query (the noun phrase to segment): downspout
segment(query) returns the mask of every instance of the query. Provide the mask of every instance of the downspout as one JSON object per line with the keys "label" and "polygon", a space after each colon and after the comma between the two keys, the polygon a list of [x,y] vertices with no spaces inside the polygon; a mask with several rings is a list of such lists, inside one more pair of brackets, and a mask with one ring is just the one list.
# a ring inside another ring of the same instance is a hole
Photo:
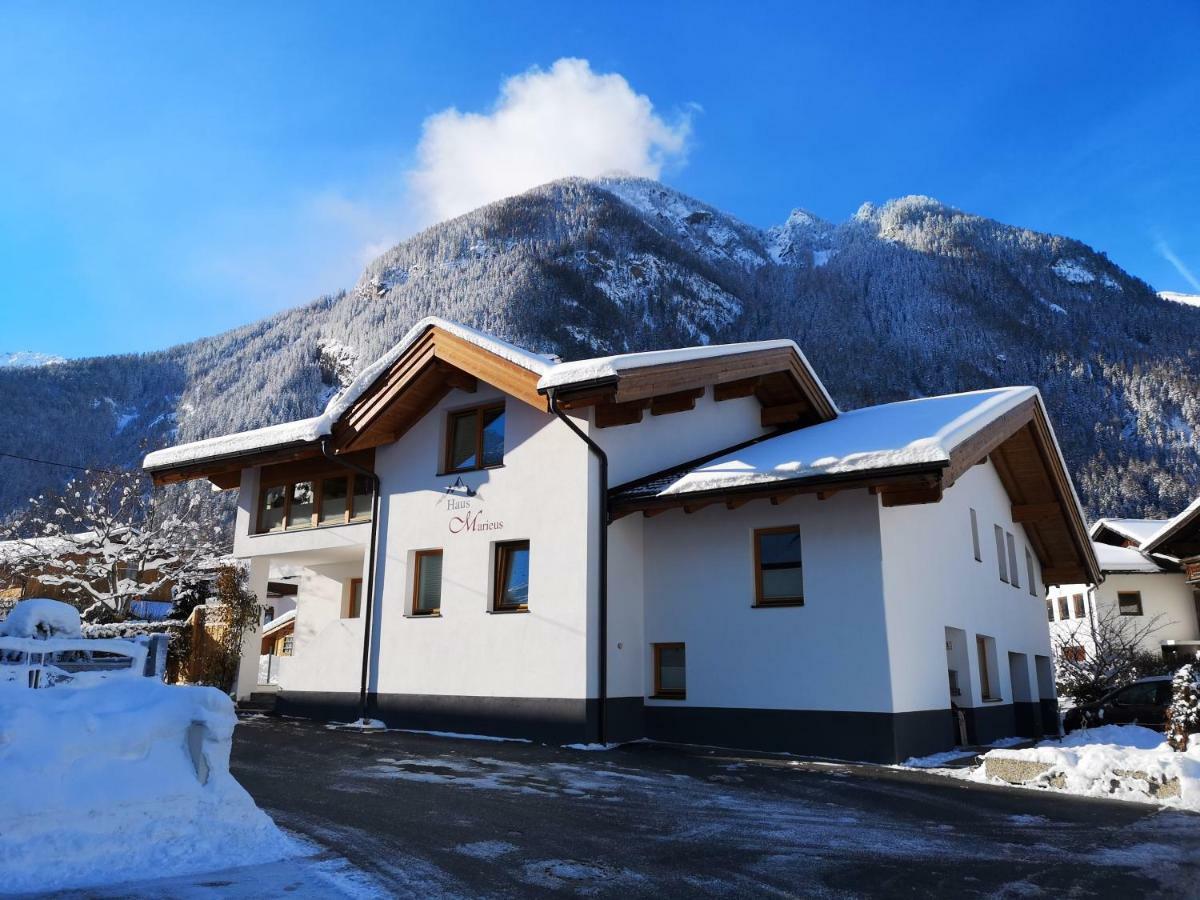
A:
{"label": "downspout", "polygon": [[[374,582],[381,486],[379,477],[372,471],[335,455],[330,445],[329,437],[321,441],[321,450],[327,460],[345,469],[370,479],[372,486],[372,511],[370,535],[367,554],[368,560],[365,583],[364,628],[359,703],[359,726],[365,726],[367,721],[368,678],[374,603]],[[347,495],[348,504],[353,502],[353,482],[351,481]]]}
{"label": "downspout", "polygon": [[568,416],[558,406],[554,389],[548,392],[550,411],[584,442],[599,462],[600,497],[599,501],[598,596],[598,611],[599,615],[598,634],[599,655],[598,664],[599,689],[598,722],[598,743],[606,744],[607,660],[608,577],[608,527],[610,522],[608,499],[608,458],[604,450]]}

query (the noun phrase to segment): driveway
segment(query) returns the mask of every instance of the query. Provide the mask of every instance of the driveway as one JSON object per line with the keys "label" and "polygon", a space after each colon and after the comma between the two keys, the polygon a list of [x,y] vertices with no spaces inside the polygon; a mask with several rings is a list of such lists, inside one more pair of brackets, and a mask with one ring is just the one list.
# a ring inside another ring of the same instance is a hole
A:
{"label": "driveway", "polygon": [[337,732],[301,720],[250,718],[238,726],[233,755],[233,773],[278,823],[310,845],[310,856],[263,869],[145,886],[133,894],[160,897],[292,895],[298,897],[498,897],[583,895],[600,897],[889,896],[1197,896],[1200,883],[1200,817],[1144,806],[965,783],[933,774],[891,768],[641,744],[603,752],[393,732],[371,735]]}

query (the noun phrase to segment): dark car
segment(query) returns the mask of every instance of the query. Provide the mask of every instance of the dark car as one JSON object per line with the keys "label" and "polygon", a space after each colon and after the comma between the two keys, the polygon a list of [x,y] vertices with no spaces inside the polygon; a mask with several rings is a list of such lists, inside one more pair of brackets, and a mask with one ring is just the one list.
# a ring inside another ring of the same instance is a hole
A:
{"label": "dark car", "polygon": [[1163,730],[1172,693],[1172,677],[1164,675],[1143,678],[1112,692],[1097,702],[1076,707],[1068,711],[1064,717],[1064,729],[1069,732],[1083,727],[1093,727],[1109,724],[1136,724],[1156,730]]}

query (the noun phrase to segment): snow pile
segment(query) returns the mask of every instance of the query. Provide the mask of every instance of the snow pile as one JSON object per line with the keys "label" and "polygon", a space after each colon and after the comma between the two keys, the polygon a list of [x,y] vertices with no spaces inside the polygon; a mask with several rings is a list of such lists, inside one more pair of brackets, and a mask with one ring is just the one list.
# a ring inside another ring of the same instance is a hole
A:
{"label": "snow pile", "polygon": [[669,495],[787,481],[811,476],[846,473],[907,465],[948,463],[953,449],[1008,411],[1039,395],[1034,387],[1013,387],[891,403],[843,413],[836,419],[774,437],[715,460],[689,472],[660,492]]}
{"label": "snow pile", "polygon": [[1193,737],[1188,752],[1173,751],[1161,733],[1136,725],[1108,725],[1076,731],[1061,740],[1049,740],[1027,750],[993,750],[983,756],[984,764],[971,775],[971,781],[998,782],[986,774],[988,759],[1014,760],[1049,765],[1048,769],[1027,784],[1032,787],[1052,789],[1078,795],[1144,802],[1155,802],[1200,812],[1200,739]]}
{"label": "snow pile", "polygon": [[1164,570],[1152,559],[1135,548],[1129,547],[1119,547],[1103,543],[1091,542],[1102,572],[1111,574],[1120,573],[1147,573],[1154,574]]}
{"label": "snow pile", "polygon": [[1097,278],[1091,271],[1087,269],[1081,261],[1072,259],[1059,259],[1052,267],[1052,271],[1061,278],[1073,284],[1089,284],[1094,282]]}
{"label": "snow pile", "polygon": [[214,688],[169,686],[147,677],[96,682],[93,686],[34,690],[0,684],[0,794],[5,824],[0,830],[0,893],[52,890],[195,873],[277,860],[295,852],[290,842],[229,773],[228,762],[236,716],[230,699]]}
{"label": "snow pile", "polygon": [[30,598],[18,602],[0,624],[0,636],[23,638],[47,639],[52,638],[81,638],[81,620],[78,610],[69,604],[52,599]]}

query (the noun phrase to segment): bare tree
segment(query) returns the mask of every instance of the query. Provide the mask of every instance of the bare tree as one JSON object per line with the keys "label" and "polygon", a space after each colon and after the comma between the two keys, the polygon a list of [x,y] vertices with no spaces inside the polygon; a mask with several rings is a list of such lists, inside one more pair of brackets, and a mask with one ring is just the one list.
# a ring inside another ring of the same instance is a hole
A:
{"label": "bare tree", "polygon": [[1096,701],[1115,689],[1139,677],[1139,657],[1144,656],[1143,644],[1146,638],[1166,625],[1161,614],[1143,622],[1124,616],[1112,605],[1094,610],[1092,617],[1079,620],[1066,635],[1055,635],[1054,644],[1058,692],[1082,704]]}
{"label": "bare tree", "polygon": [[190,579],[211,568],[220,555],[217,545],[221,529],[197,492],[183,503],[160,504],[147,478],[137,471],[94,471],[68,483],[59,496],[34,498],[0,532],[5,541],[1,563],[6,571],[7,581],[25,584],[24,592],[46,589],[77,606],[86,622],[120,621],[129,617],[132,601],[164,595],[179,581]]}

